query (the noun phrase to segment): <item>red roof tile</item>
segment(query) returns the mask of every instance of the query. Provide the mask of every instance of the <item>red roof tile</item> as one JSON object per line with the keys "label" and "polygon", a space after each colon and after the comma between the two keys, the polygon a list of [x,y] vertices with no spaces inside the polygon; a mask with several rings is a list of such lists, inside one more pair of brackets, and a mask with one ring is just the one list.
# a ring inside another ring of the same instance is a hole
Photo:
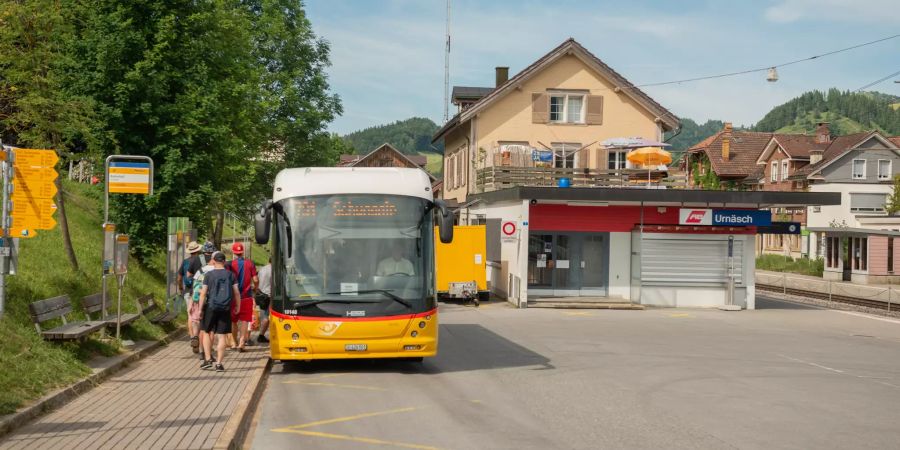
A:
{"label": "red roof tile", "polygon": [[873,132],[867,131],[843,136],[839,136],[834,138],[829,145],[823,152],[822,160],[816,163],[805,166],[797,170],[790,178],[804,178],[809,175],[814,173],[820,168],[846,153],[851,148],[860,143],[861,140]]}
{"label": "red roof tile", "polygon": [[816,136],[812,135],[796,134],[774,134],[773,137],[784,151],[792,158],[808,158],[811,150],[824,150],[828,147],[829,143],[820,143],[816,142]]}
{"label": "red roof tile", "polygon": [[726,161],[722,159],[722,142],[724,133],[720,131],[694,146],[688,151],[695,152],[705,152],[710,161],[713,170],[719,177],[747,177],[757,169],[757,160],[772,137],[772,133],[741,131],[733,131],[729,153],[731,157]]}

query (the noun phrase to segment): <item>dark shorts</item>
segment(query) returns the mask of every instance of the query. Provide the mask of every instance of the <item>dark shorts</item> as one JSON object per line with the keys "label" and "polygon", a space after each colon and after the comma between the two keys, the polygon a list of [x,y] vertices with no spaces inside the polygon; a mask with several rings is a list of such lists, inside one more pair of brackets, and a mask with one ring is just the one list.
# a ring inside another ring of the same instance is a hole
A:
{"label": "dark shorts", "polygon": [[204,311],[201,325],[201,329],[206,332],[217,334],[227,334],[231,333],[231,315],[230,311],[219,311],[208,308]]}

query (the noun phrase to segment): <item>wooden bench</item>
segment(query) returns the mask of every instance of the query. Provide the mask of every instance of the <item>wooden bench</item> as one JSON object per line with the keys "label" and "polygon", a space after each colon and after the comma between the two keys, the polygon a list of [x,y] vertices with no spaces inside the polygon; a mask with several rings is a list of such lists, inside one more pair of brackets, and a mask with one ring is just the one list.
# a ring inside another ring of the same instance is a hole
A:
{"label": "wooden bench", "polygon": [[[65,316],[73,311],[72,304],[68,296],[61,296],[30,303],[29,308],[32,319],[39,334],[46,340],[76,340],[101,329],[106,325],[104,321],[90,321],[68,322]],[[61,318],[64,325],[48,330],[42,330],[40,324],[55,318]]]}
{"label": "wooden bench", "polygon": [[[160,323],[168,323],[173,321],[178,315],[173,311],[161,311],[155,301],[152,294],[145,294],[137,299],[138,305],[141,310],[141,314],[148,317],[151,323],[157,324]],[[152,312],[157,312],[157,314],[150,316]]]}
{"label": "wooden bench", "polygon": [[[86,296],[82,298],[82,305],[89,318],[95,313],[100,313],[100,317],[99,321],[104,322],[109,327],[116,328],[117,318],[116,314],[107,314],[106,310],[103,309],[102,300],[102,293],[97,293]],[[131,313],[121,313],[121,325],[128,325],[137,320],[140,316],[139,314]]]}

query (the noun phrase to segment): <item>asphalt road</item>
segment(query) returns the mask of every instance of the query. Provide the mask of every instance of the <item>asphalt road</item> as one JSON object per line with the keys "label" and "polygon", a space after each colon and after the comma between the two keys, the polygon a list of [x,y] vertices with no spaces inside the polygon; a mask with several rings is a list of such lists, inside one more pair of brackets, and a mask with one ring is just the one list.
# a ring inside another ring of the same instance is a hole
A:
{"label": "asphalt road", "polygon": [[656,309],[643,311],[515,310],[496,303],[476,309],[442,304],[439,356],[422,364],[382,361],[276,364],[269,379],[252,439],[252,448],[357,449],[392,448],[493,449],[602,448],[898,448],[900,437],[900,322],[767,300],[757,300],[761,310],[728,313],[715,310]]}

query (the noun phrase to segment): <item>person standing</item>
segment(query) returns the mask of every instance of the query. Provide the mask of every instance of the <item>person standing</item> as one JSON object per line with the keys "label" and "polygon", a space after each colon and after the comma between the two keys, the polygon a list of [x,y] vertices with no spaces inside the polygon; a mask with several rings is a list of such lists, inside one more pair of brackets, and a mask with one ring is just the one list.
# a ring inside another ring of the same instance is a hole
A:
{"label": "person standing", "polygon": [[[191,348],[194,353],[199,353],[199,311],[197,311],[192,300],[193,294],[193,277],[201,268],[205,264],[205,260],[201,260],[200,252],[202,248],[195,240],[188,243],[186,250],[189,256],[184,261],[177,274],[177,284],[184,299],[188,314],[189,320],[189,326],[190,344]],[[196,323],[191,317],[197,318]]]}
{"label": "person standing", "polygon": [[259,269],[258,274],[258,290],[256,294],[256,303],[260,311],[259,315],[260,319],[260,324],[257,342],[262,343],[268,343],[269,339],[265,335],[268,330],[269,322],[269,309],[271,301],[271,264],[272,260],[270,256],[267,264]]}
{"label": "person standing", "polygon": [[243,244],[239,242],[235,242],[232,247],[232,251],[234,258],[227,267],[236,276],[240,294],[240,309],[232,315],[232,321],[237,333],[236,340],[236,349],[243,353],[245,345],[249,339],[249,326],[253,319],[253,293],[258,287],[259,281],[256,267],[252,261],[243,258],[244,248]]}
{"label": "person standing", "polygon": [[[201,369],[209,370],[213,369],[219,373],[225,370],[223,363],[227,337],[230,333],[232,324],[231,317],[235,310],[239,315],[241,306],[238,284],[231,272],[225,269],[225,254],[216,251],[213,255],[213,270],[204,274],[199,303],[202,315],[201,329],[207,333],[207,338],[203,340],[204,360],[201,365]],[[218,338],[216,344],[217,350],[215,361],[212,356],[212,344],[214,337]]]}

